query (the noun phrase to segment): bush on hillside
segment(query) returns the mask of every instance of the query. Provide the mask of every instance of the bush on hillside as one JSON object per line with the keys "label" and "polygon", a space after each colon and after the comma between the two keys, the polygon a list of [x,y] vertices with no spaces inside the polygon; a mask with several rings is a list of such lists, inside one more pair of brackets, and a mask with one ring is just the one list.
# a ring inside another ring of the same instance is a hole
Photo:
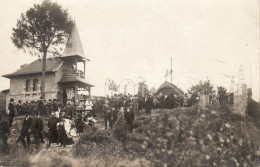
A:
{"label": "bush on hillside", "polygon": [[[161,166],[165,165],[174,166],[232,166],[232,164],[244,164],[246,165],[251,164],[255,156],[256,151],[255,144],[249,137],[247,130],[249,125],[245,118],[231,113],[224,107],[220,111],[209,108],[203,110],[198,108],[197,112],[193,109],[183,110],[165,111],[166,114],[155,118],[147,124],[143,124],[135,130],[136,133],[132,135],[140,136],[139,140],[145,142],[141,145],[150,154],[149,159],[156,165]],[[217,110],[222,106],[218,106]]]}

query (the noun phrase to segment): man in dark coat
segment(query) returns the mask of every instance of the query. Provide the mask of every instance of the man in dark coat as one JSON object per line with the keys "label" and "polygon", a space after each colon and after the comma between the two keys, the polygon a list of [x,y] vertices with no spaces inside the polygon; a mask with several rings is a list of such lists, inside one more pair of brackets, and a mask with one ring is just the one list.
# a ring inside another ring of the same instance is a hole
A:
{"label": "man in dark coat", "polygon": [[52,101],[53,100],[49,99],[46,105],[46,110],[48,111],[46,111],[49,116],[50,116],[52,111],[53,111],[52,106]]}
{"label": "man in dark coat", "polygon": [[74,117],[75,113],[75,109],[73,105],[72,106],[71,101],[68,101],[65,107],[64,108],[65,114],[67,118],[72,119]]}
{"label": "man in dark coat", "polygon": [[67,136],[64,125],[64,119],[66,116],[65,117],[64,113],[61,115],[60,115],[58,124],[57,125],[58,138],[58,142],[60,145],[61,146],[66,147],[66,142]]}
{"label": "man in dark coat", "polygon": [[49,134],[49,144],[46,146],[50,147],[51,143],[56,142],[58,142],[58,135],[57,128],[57,124],[59,121],[59,120],[56,116],[55,118],[55,114],[56,113],[52,112],[48,122]]}
{"label": "man in dark coat", "polygon": [[138,111],[141,112],[142,112],[142,110],[144,107],[144,100],[142,96],[139,96],[137,102],[138,100]]}
{"label": "man in dark coat", "polygon": [[111,106],[110,108],[108,100],[106,100],[104,105],[103,106],[104,121],[105,125],[105,129],[107,129],[107,123],[109,120],[109,125],[111,128],[112,130],[112,125],[111,110]]}
{"label": "man in dark coat", "polygon": [[52,109],[55,113],[56,112],[59,110],[58,103],[56,99],[53,99],[51,106],[52,104]]}
{"label": "man in dark coat", "polygon": [[43,115],[45,112],[45,106],[43,101],[41,97],[40,100],[38,100],[36,105],[37,109],[37,113],[38,115],[38,111],[40,115]]}
{"label": "man in dark coat", "polygon": [[152,99],[148,94],[145,98],[144,102],[144,106],[146,114],[150,114],[152,112],[150,112],[153,106],[153,100]]}
{"label": "man in dark coat", "polygon": [[19,116],[23,115],[23,107],[21,103],[22,103],[21,100],[18,100],[18,102],[16,106],[17,114]]}
{"label": "man in dark coat", "polygon": [[40,117],[40,112],[37,112],[33,122],[32,131],[34,135],[35,142],[36,148],[37,150],[39,147],[39,140],[40,138],[42,145],[43,143],[43,121]]}
{"label": "man in dark coat", "polygon": [[26,113],[25,115],[26,115],[24,120],[23,123],[20,136],[18,138],[16,142],[16,144],[21,141],[22,141],[24,148],[26,148],[26,144],[24,139],[26,136],[27,140],[27,145],[29,148],[30,144],[30,136],[33,122],[33,118],[28,115],[30,114]]}
{"label": "man in dark coat", "polygon": [[11,97],[10,102],[8,107],[9,111],[9,127],[12,127],[13,119],[15,116],[15,110],[14,99],[12,98]]}
{"label": "man in dark coat", "polygon": [[127,125],[127,126],[131,133],[133,130],[133,123],[135,116],[134,112],[133,105],[134,104],[130,103],[130,107],[126,107],[124,114],[124,117],[126,121]]}
{"label": "man in dark coat", "polygon": [[10,132],[8,122],[4,120],[2,115],[0,115],[0,142],[2,139],[3,147],[3,153],[5,153],[7,149],[7,136]]}

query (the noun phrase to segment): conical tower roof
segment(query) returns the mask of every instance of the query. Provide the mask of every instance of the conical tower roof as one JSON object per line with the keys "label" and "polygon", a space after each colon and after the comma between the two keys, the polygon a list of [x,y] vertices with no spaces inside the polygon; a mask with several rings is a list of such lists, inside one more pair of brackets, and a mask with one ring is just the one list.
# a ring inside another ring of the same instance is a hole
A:
{"label": "conical tower roof", "polygon": [[74,24],[74,26],[72,30],[72,34],[71,34],[70,38],[69,38],[64,51],[62,55],[62,57],[78,56],[83,58],[87,60],[90,60],[86,58],[81,42],[80,38],[76,24]]}

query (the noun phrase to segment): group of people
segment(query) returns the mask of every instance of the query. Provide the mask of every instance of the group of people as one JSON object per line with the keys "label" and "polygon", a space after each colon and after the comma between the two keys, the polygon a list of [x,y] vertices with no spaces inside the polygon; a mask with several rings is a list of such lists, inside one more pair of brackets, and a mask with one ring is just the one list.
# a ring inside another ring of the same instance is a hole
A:
{"label": "group of people", "polygon": [[[41,99],[35,102],[33,101],[30,103],[27,102],[22,105],[20,99],[17,104],[12,97],[8,106],[8,111],[9,121],[7,122],[3,114],[0,114],[0,140],[2,140],[5,150],[7,147],[7,138],[10,133],[10,129],[13,125],[13,121],[15,116],[25,116],[23,120],[22,126],[20,130],[20,135],[16,141],[16,144],[22,142],[24,148],[30,147],[31,141],[31,136],[33,136],[35,142],[36,148],[39,148],[39,144],[44,142],[44,135],[48,138],[47,146],[50,147],[51,143],[55,142],[61,146],[65,146],[68,141],[68,132],[64,129],[66,129],[66,121],[69,121],[69,126],[74,125],[76,130],[75,129],[75,134],[83,132],[83,129],[86,124],[91,124],[91,122],[87,119],[92,116],[90,112],[92,109],[93,105],[90,99],[86,100],[85,105],[81,107],[82,103],[74,102],[69,101],[64,105],[59,101],[55,99],[47,102]],[[44,131],[44,119],[48,119],[48,132]]]}
{"label": "group of people", "polygon": [[[0,138],[5,144],[7,141],[7,136],[10,132],[9,128],[12,127],[13,120],[16,115],[21,116],[25,116],[21,130],[20,135],[17,140],[16,143],[22,142],[24,147],[25,148],[30,146],[30,137],[33,135],[37,149],[39,146],[39,142],[44,143],[43,139],[45,135],[49,136],[47,146],[50,146],[54,142],[58,143],[61,146],[66,146],[67,135],[68,135],[65,129],[65,120],[70,120],[75,127],[77,133],[83,133],[87,121],[90,126],[93,122],[87,118],[98,116],[97,115],[104,118],[104,128],[108,129],[110,126],[111,130],[117,121],[119,112],[122,111],[128,128],[132,133],[133,129],[133,125],[135,117],[135,113],[140,113],[144,110],[146,114],[151,114],[151,109],[168,108],[168,109],[183,106],[191,106],[196,102],[197,98],[186,94],[183,96],[179,96],[171,94],[165,95],[160,92],[158,96],[148,94],[144,97],[130,94],[126,95],[121,94],[108,97],[92,98],[94,99],[87,98],[87,100],[83,103],[76,101],[69,101],[65,104],[58,100],[54,99],[53,100],[49,99],[48,101],[40,99],[36,101],[22,103],[20,99],[17,104],[12,97],[8,107],[9,123],[7,123],[1,118]],[[48,118],[48,131],[44,136],[44,123],[43,118]],[[26,137],[27,142],[24,141]]]}

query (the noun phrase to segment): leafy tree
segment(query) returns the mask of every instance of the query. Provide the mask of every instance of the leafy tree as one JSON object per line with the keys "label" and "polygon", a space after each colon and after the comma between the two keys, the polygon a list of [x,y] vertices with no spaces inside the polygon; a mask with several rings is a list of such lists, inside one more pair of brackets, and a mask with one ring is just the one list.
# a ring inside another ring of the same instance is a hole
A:
{"label": "leafy tree", "polygon": [[209,81],[211,80],[206,80],[208,81],[198,81],[200,82],[196,85],[192,85],[192,86],[188,91],[188,92],[193,94],[196,93],[200,93],[204,94],[209,95],[213,93],[213,84]]}
{"label": "leafy tree", "polygon": [[113,79],[110,83],[109,81],[108,89],[113,91],[116,92],[118,91],[118,86]]}
{"label": "leafy tree", "polygon": [[147,84],[144,82],[139,82],[138,85],[138,95],[145,96],[148,92],[149,94],[149,90]]}
{"label": "leafy tree", "polygon": [[221,86],[217,88],[218,90],[217,94],[218,92],[218,99],[220,104],[224,104],[228,102],[228,98],[226,94],[227,93],[227,89]]}
{"label": "leafy tree", "polygon": [[42,98],[45,99],[45,82],[46,64],[46,60],[47,54],[58,55],[63,45],[67,40],[71,33],[74,24],[71,18],[68,14],[67,10],[62,9],[62,8],[59,4],[50,2],[49,0],[45,0],[40,4],[36,4],[31,8],[24,13],[21,14],[21,18],[17,21],[16,28],[13,28],[12,38],[11,36],[12,41],[17,48],[38,56],[42,58],[42,66],[41,91]]}

